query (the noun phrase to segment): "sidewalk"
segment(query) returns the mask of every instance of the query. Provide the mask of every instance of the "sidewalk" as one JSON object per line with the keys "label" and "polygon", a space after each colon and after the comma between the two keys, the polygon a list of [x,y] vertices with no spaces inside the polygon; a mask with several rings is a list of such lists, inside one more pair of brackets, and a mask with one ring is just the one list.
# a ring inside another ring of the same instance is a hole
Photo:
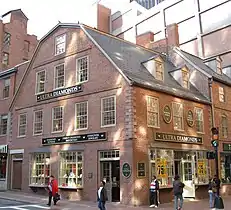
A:
{"label": "sidewalk", "polygon": [[[46,204],[47,200],[47,197],[42,195],[32,194],[14,191],[8,191],[4,192],[0,192],[0,199],[5,199],[24,202],[27,203],[37,204],[44,203]],[[81,207],[85,209],[97,209],[97,205],[96,202],[86,201],[75,201],[61,200],[58,205],[54,208],[54,207],[51,209],[72,209],[81,208]],[[208,205],[208,200],[204,200],[196,201],[195,200],[191,201],[185,200],[183,209],[192,210],[209,210]],[[107,209],[126,210],[124,209],[131,210],[137,209],[142,210],[146,210],[151,208],[148,207],[140,207],[126,206],[121,204],[115,203],[107,203]],[[223,198],[225,207],[225,210],[230,210],[231,208],[231,196],[229,197],[225,197]],[[173,210],[173,203],[169,203],[165,204],[161,204],[158,209],[163,210]]]}

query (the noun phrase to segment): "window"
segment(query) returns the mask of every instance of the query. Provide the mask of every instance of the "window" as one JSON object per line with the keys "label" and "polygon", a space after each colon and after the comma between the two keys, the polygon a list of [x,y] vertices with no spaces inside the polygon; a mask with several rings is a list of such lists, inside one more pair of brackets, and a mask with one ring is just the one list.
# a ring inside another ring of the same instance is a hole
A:
{"label": "window", "polygon": [[45,92],[45,84],[46,72],[44,69],[43,71],[37,72],[36,75],[36,94],[43,93]]}
{"label": "window", "polygon": [[3,98],[8,98],[10,93],[10,78],[8,78],[4,80],[4,85],[3,94]]}
{"label": "window", "polygon": [[65,77],[64,64],[62,64],[55,67],[55,89],[62,88],[65,86]]}
{"label": "window", "polygon": [[[229,183],[230,185],[231,181],[231,159],[230,148],[229,151],[224,153],[221,153],[220,157],[221,161],[221,179],[222,183]],[[229,149],[231,145],[229,143]]]}
{"label": "window", "polygon": [[9,65],[9,53],[3,52],[2,64],[6,66]]}
{"label": "window", "polygon": [[173,117],[174,129],[177,130],[183,130],[183,104],[178,103],[174,102],[173,103]]}
{"label": "window", "polygon": [[0,135],[6,135],[7,133],[7,126],[8,116],[6,115],[0,115]]}
{"label": "window", "polygon": [[188,70],[182,69],[182,85],[183,87],[188,89],[189,87],[189,74]]}
{"label": "window", "polygon": [[31,156],[30,165],[30,185],[38,185],[40,186],[47,185],[49,180],[49,176],[51,175],[50,162],[50,154],[48,153],[36,153]]}
{"label": "window", "polygon": [[147,99],[147,125],[150,127],[159,127],[159,99],[157,98],[152,97],[148,96]]}
{"label": "window", "polygon": [[59,132],[63,130],[63,107],[59,106],[61,107],[54,107],[52,110],[52,132]]}
{"label": "window", "polygon": [[111,126],[116,124],[116,97],[114,96],[110,96],[112,97],[109,97],[101,99],[101,125],[104,126]]}
{"label": "window", "polygon": [[196,131],[202,133],[204,130],[204,124],[203,113],[203,109],[199,108],[195,108],[196,119],[195,120]]}
{"label": "window", "polygon": [[155,60],[156,72],[156,79],[162,81],[164,80],[164,67],[162,62],[156,61]]}
{"label": "window", "polygon": [[1,153],[0,156],[0,179],[5,179],[6,178],[7,164],[7,154]]}
{"label": "window", "polygon": [[26,129],[27,125],[27,118],[26,114],[21,114],[19,115],[18,130],[18,135],[19,137],[24,136],[26,135],[26,131],[27,127]]}
{"label": "window", "polygon": [[29,52],[30,44],[30,42],[28,41],[24,41],[24,50],[27,52]]}
{"label": "window", "polygon": [[57,55],[61,54],[65,52],[66,44],[66,34],[64,34],[55,38],[55,55]]}
{"label": "window", "polygon": [[59,186],[65,188],[73,188],[82,187],[83,185],[83,153],[81,152],[60,152],[60,158],[59,177]]}
{"label": "window", "polygon": [[217,72],[218,74],[222,74],[222,61],[220,57],[219,56],[216,58],[217,68]]}
{"label": "window", "polygon": [[4,35],[4,42],[3,40],[4,46],[9,46],[10,45],[11,35],[10,33],[5,32]]}
{"label": "window", "polygon": [[88,81],[89,67],[89,61],[88,56],[85,57],[77,59],[77,82],[79,83]]}
{"label": "window", "polygon": [[221,120],[221,134],[223,138],[227,138],[228,136],[228,121],[226,115],[222,115]]}
{"label": "window", "polygon": [[78,103],[75,105],[76,121],[75,129],[87,129],[88,125],[88,102],[80,102],[82,103]]}
{"label": "window", "polygon": [[219,87],[219,101],[221,102],[225,102],[225,97],[224,88],[223,87]]}
{"label": "window", "polygon": [[34,132],[33,130],[34,135],[37,135],[42,134],[43,130],[43,111],[41,110],[37,110],[39,111],[35,111],[34,114],[34,126],[33,124]]}

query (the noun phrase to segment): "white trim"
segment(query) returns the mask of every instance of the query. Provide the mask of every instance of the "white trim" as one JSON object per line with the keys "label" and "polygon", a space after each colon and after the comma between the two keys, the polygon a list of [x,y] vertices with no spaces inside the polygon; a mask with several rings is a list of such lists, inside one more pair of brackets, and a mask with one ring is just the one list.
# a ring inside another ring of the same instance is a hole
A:
{"label": "white trim", "polygon": [[[116,104],[117,106],[116,101],[116,95],[110,95],[112,96],[108,96],[101,98],[101,113],[100,111],[101,117],[101,128],[109,127],[116,126],[116,122],[117,114],[116,109],[117,111],[117,107]],[[103,120],[102,116],[103,112],[103,103],[102,103],[104,99],[111,98],[114,97],[115,112],[115,123],[113,124],[107,125],[103,125]]]}
{"label": "white trim", "polygon": [[[26,136],[27,132],[27,113],[22,113],[18,115],[18,129],[17,138],[21,138]],[[26,119],[25,130],[25,135],[18,135],[20,134],[19,130],[20,124],[20,118],[22,115],[26,115]]]}
{"label": "white trim", "polygon": [[[75,121],[74,125],[75,127],[74,126],[74,131],[87,130],[88,128],[89,113],[88,110],[88,101],[83,101],[75,103]],[[78,128],[77,130],[76,125],[76,117],[77,119],[76,110],[76,105],[79,104],[83,104],[81,103],[86,103],[87,105],[87,127],[85,128]]]}
{"label": "white trim", "polygon": [[[196,132],[200,134],[204,134],[205,130],[204,129],[204,112],[203,108],[198,107],[194,107],[195,117],[196,117],[195,120],[195,124],[197,120],[197,117],[196,110],[201,110],[202,112],[202,123],[203,121],[202,131],[198,131],[196,130]],[[196,127],[194,128],[196,129]]]}
{"label": "white trim", "polygon": [[[172,111],[173,123],[173,129],[177,131],[184,131],[184,108],[183,103],[177,102],[173,101],[175,102],[172,102]],[[174,105],[173,104],[180,104],[182,107],[182,129],[179,129],[175,128],[174,123],[175,125],[174,119],[174,115],[175,117],[174,112]]]}
{"label": "white trim", "polygon": [[11,155],[12,154],[23,154],[24,153],[24,149],[14,149],[9,151]]}
{"label": "white trim", "polygon": [[[52,122],[51,133],[58,133],[63,132],[64,128],[63,130],[64,122],[64,106],[54,106],[56,107],[52,107]],[[53,131],[53,122],[54,112],[54,108],[59,108],[57,107],[62,107],[62,130],[57,131]]]}
{"label": "white trim", "polygon": [[[147,96],[146,100],[146,104],[147,118],[147,127],[158,128],[160,128],[160,115],[159,102],[159,98],[151,96]],[[151,125],[148,123],[148,98],[152,99],[157,100],[158,104],[158,125],[157,126]]]}
{"label": "white trim", "polygon": [[[36,136],[44,134],[43,133],[43,115],[44,117],[43,110],[41,109],[39,110],[35,110],[33,113],[33,136]],[[35,113],[37,112],[42,112],[42,128],[41,133],[36,134],[34,133],[35,129]]]}
{"label": "white trim", "polygon": [[[85,55],[87,56],[83,56],[76,59],[76,84],[81,84],[85,83],[89,81],[89,77],[90,73],[89,68],[90,68],[89,55]],[[80,82],[79,79],[78,75],[79,71],[78,73],[79,70],[78,61],[86,57],[87,59],[87,80],[85,81]]]}
{"label": "white trim", "polygon": [[[53,85],[53,90],[58,90],[64,88],[65,88],[65,82],[66,84],[65,79],[66,79],[65,76],[65,62],[58,64],[54,66],[54,73],[53,82],[54,80]],[[64,68],[64,86],[56,88],[55,85],[56,85],[55,81],[56,83],[56,69],[58,66],[62,66],[63,64]]]}
{"label": "white trim", "polygon": [[[45,93],[46,87],[45,89],[46,79],[46,70],[44,69],[45,70],[41,70],[37,72],[36,73],[36,78],[35,91],[35,95],[37,95]],[[44,71],[45,72],[45,76],[44,87],[44,91],[42,92],[37,92],[37,85],[38,83],[37,82],[38,74]]]}
{"label": "white trim", "polygon": [[[56,36],[54,40],[54,45],[55,49],[54,50],[54,54],[55,56],[60,55],[66,52],[66,33],[63,33],[63,34]],[[65,40],[64,43],[64,51],[61,53],[57,53],[56,50],[57,42],[56,44],[56,39],[60,37],[62,37],[63,35]]]}

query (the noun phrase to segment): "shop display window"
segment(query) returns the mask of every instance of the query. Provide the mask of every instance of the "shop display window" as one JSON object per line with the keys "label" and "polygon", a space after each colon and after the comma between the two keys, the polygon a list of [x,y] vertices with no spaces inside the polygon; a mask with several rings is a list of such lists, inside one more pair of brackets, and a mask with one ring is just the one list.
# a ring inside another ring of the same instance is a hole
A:
{"label": "shop display window", "polygon": [[204,184],[208,184],[209,182],[209,176],[210,172],[208,164],[208,161],[206,157],[206,152],[204,151],[198,151],[196,155],[196,161],[195,159],[196,167],[195,180],[195,184],[199,184],[197,185]]}
{"label": "shop display window", "polygon": [[81,152],[60,152],[60,158],[59,177],[59,186],[63,188],[78,188],[83,186],[83,153]]}
{"label": "shop display window", "polygon": [[7,161],[7,154],[1,154],[0,157],[0,179],[5,179],[6,177],[6,167],[7,163],[6,165]]}
{"label": "shop display window", "polygon": [[225,153],[227,154],[221,154],[221,179],[222,183],[231,183],[231,154]]}
{"label": "shop display window", "polygon": [[43,186],[48,184],[51,169],[50,168],[50,154],[48,153],[36,153],[32,155],[31,154],[31,159],[30,166],[31,164],[30,179],[30,185]]}

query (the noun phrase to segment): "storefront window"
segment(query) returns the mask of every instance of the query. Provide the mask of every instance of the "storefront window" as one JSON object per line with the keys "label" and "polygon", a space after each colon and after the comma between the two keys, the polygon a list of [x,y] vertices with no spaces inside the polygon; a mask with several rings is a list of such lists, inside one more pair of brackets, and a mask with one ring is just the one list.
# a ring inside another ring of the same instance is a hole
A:
{"label": "storefront window", "polygon": [[209,181],[209,172],[208,161],[206,157],[206,152],[202,151],[201,151],[197,152],[196,168],[195,181],[196,184],[207,184]]}
{"label": "storefront window", "polygon": [[221,179],[222,183],[231,183],[231,152],[230,154],[228,153],[224,154],[221,154]]}
{"label": "storefront window", "polygon": [[0,178],[2,179],[6,178],[6,166],[7,158],[7,154],[1,154],[0,157]]}
{"label": "storefront window", "polygon": [[30,181],[30,185],[47,185],[49,180],[50,172],[50,154],[48,153],[36,153],[31,156],[31,166]]}
{"label": "storefront window", "polygon": [[67,188],[73,188],[82,187],[83,185],[83,153],[81,152],[61,152],[60,155],[60,161],[59,180],[59,186]]}

